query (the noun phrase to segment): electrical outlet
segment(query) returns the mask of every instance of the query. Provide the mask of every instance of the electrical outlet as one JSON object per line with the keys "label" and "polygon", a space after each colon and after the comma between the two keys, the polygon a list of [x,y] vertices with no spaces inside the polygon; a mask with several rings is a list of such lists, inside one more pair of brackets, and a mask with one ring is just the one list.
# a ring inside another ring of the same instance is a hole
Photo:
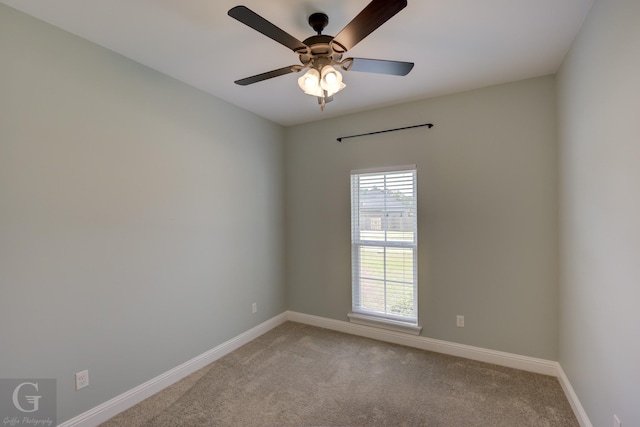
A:
{"label": "electrical outlet", "polygon": [[614,427],[622,427],[622,424],[620,420],[616,414],[614,414],[614,424],[613,422]]}
{"label": "electrical outlet", "polygon": [[89,384],[89,375],[88,370],[84,370],[75,374],[76,391],[77,390],[79,390],[88,386]]}
{"label": "electrical outlet", "polygon": [[257,303],[253,302],[255,303],[252,303],[252,312],[254,315],[257,311]]}
{"label": "electrical outlet", "polygon": [[456,322],[457,327],[464,327],[464,316],[462,315],[457,315]]}

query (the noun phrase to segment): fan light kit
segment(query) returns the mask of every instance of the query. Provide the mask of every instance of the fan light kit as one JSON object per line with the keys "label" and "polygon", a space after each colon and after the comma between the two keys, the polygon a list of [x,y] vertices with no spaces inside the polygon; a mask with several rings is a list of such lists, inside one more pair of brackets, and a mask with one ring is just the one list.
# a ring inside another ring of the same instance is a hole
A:
{"label": "fan light kit", "polygon": [[304,93],[316,97],[322,111],[326,103],[332,101],[335,94],[346,87],[341,73],[336,68],[340,68],[344,71],[355,71],[403,76],[407,75],[413,67],[413,63],[407,62],[349,57],[343,60],[342,55],[407,6],[407,0],[373,0],[344,28],[334,37],[322,34],[322,30],[329,24],[328,16],[323,13],[313,13],[307,22],[318,34],[301,41],[292,36],[251,10],[244,6],[236,6],[228,11],[230,16],[292,50],[299,58],[302,65],[292,65],[235,81],[236,84],[244,86],[291,73],[309,69],[298,80],[298,84]]}
{"label": "fan light kit", "polygon": [[301,89],[307,94],[318,97],[330,97],[347,86],[342,81],[342,75],[330,65],[325,65],[319,73],[317,69],[313,68],[307,71],[303,76],[298,79],[298,83]]}

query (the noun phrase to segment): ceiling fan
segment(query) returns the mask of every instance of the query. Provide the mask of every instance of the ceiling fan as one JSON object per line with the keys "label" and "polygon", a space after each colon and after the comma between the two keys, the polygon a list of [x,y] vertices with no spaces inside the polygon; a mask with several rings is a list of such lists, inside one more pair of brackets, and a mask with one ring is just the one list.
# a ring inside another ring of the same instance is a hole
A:
{"label": "ceiling fan", "polygon": [[300,88],[307,94],[317,97],[320,106],[323,111],[326,103],[333,99],[333,95],[345,87],[340,73],[333,66],[341,68],[345,71],[354,71],[404,76],[410,72],[414,65],[410,62],[360,58],[351,57],[344,59],[342,55],[407,6],[407,0],[373,0],[335,36],[323,35],[322,30],[328,25],[328,16],[323,13],[313,13],[307,21],[317,34],[300,41],[245,6],[236,6],[228,11],[228,15],[292,50],[298,56],[302,65],[292,65],[235,81],[236,84],[244,86],[305,69],[309,69],[298,81]]}

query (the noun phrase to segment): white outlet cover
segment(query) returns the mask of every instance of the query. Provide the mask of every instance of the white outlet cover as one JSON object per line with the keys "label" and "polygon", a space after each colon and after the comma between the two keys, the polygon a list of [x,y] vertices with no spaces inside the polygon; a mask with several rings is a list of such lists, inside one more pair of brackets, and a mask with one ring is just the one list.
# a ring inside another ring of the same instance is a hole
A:
{"label": "white outlet cover", "polygon": [[79,390],[88,386],[89,384],[89,375],[88,370],[84,370],[75,374],[76,390]]}

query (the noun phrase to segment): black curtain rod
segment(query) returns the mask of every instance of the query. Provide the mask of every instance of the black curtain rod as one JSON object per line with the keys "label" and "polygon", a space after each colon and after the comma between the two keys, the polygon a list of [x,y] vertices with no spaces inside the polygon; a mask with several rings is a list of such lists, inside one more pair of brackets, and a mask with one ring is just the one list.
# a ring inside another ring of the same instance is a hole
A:
{"label": "black curtain rod", "polygon": [[421,127],[425,127],[432,128],[434,125],[430,123],[424,123],[426,124],[422,124],[404,127],[373,132],[354,135],[342,137],[338,137],[336,141],[340,142],[344,139],[366,136],[383,133],[403,130]]}

